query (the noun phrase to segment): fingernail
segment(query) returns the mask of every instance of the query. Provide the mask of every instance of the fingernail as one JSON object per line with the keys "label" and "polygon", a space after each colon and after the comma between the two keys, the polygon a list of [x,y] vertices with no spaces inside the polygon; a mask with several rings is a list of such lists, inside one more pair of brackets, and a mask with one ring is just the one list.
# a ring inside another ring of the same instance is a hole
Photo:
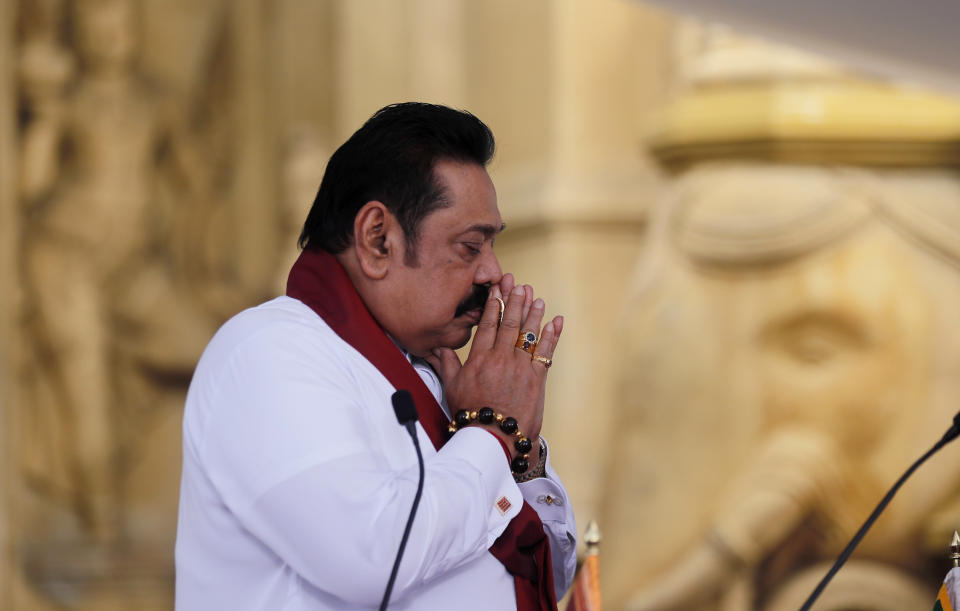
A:
{"label": "fingernail", "polygon": [[562,316],[558,316],[557,319],[557,330],[558,334],[562,331],[564,320]]}
{"label": "fingernail", "polygon": [[544,303],[542,299],[538,298],[533,302],[533,307],[539,309],[543,309],[544,307]]}
{"label": "fingernail", "polygon": [[493,286],[489,293],[489,299],[497,299],[502,298],[501,292],[498,286]]}
{"label": "fingernail", "polygon": [[519,286],[514,287],[511,294],[519,296],[524,294],[524,290],[523,286]]}

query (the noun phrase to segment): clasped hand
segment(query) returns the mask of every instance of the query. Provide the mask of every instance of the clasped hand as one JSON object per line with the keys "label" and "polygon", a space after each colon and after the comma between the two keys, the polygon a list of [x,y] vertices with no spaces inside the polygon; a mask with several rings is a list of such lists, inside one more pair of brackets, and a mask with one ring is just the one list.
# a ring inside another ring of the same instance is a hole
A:
{"label": "clasped hand", "polygon": [[[551,360],[563,327],[563,318],[558,315],[540,327],[546,308],[542,299],[534,300],[533,289],[528,285],[515,285],[512,275],[506,273],[497,286],[492,287],[467,358],[462,364],[454,351],[448,348],[438,348],[427,359],[438,372],[444,383],[447,402],[452,414],[462,409],[473,411],[485,406],[517,420],[521,432],[534,443],[534,458],[538,454],[540,430],[542,426],[547,366],[516,345],[520,331],[532,331],[540,337],[534,353]],[[508,442],[507,447],[514,451],[508,436],[495,427],[487,428]],[[502,320],[498,327],[501,306],[496,298],[502,298],[505,304]]]}

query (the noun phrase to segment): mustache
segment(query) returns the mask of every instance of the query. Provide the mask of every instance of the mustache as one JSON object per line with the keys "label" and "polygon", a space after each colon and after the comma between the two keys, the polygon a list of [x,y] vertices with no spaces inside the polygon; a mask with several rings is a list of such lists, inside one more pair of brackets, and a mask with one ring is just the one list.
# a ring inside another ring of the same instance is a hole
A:
{"label": "mustache", "polygon": [[485,284],[481,285],[473,285],[470,294],[457,306],[454,318],[459,317],[470,311],[483,308],[488,300],[491,284]]}

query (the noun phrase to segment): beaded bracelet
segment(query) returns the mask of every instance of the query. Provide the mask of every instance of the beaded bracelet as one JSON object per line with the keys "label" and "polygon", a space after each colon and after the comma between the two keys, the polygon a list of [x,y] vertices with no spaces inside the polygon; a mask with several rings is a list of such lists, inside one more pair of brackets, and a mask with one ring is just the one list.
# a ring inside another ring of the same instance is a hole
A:
{"label": "beaded bracelet", "polygon": [[539,440],[540,452],[540,458],[535,468],[524,474],[514,476],[515,482],[520,483],[530,481],[537,478],[544,477],[545,473],[545,466],[547,455],[547,450],[546,445],[542,438]]}
{"label": "beaded bracelet", "polygon": [[499,424],[499,428],[508,435],[512,435],[516,438],[514,442],[514,448],[520,453],[511,460],[511,469],[514,474],[524,474],[529,468],[529,454],[532,449],[532,442],[519,429],[517,420],[512,417],[506,417],[489,407],[483,407],[476,411],[460,410],[454,416],[448,427],[448,431],[451,436],[460,429],[474,421],[484,425],[489,425],[495,422]]}

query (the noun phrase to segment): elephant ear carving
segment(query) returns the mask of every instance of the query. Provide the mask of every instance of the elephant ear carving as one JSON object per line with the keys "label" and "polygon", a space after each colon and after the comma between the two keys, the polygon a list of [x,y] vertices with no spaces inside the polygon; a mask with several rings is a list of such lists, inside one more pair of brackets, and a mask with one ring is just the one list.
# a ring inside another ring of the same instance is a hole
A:
{"label": "elephant ear carving", "polygon": [[864,183],[865,190],[870,194],[871,200],[883,217],[896,228],[934,254],[944,258],[954,265],[960,265],[960,186],[951,175],[936,171],[922,172],[915,171],[892,177],[876,176]]}
{"label": "elephant ear carving", "polygon": [[846,234],[863,223],[872,212],[865,197],[843,173],[829,168],[796,166],[786,167],[745,168],[741,171],[734,165],[708,166],[692,170],[680,180],[673,225],[674,237],[681,251],[700,263],[711,265],[755,265],[779,262],[806,254]]}

